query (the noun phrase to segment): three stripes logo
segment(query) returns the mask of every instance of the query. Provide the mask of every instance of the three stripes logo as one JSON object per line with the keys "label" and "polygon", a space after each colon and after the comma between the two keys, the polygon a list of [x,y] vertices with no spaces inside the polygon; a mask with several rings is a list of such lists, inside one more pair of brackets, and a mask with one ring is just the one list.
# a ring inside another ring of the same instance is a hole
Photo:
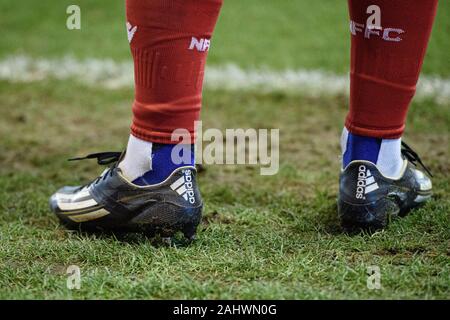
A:
{"label": "three stripes logo", "polygon": [[188,202],[191,204],[195,204],[195,194],[193,188],[193,182],[192,171],[188,169],[181,171],[183,172],[183,176],[182,176],[170,185],[170,188],[175,191],[181,196]]}
{"label": "three stripes logo", "polygon": [[367,169],[365,165],[360,165],[358,171],[357,183],[356,190],[356,198],[359,199],[365,199],[365,195],[370,193],[378,189],[379,187],[371,173],[370,170]]}
{"label": "three stripes logo", "polygon": [[93,220],[98,219],[105,216],[110,214],[110,212],[103,208],[90,194],[88,188],[84,188],[79,191],[73,194],[56,193],[54,197],[61,214],[67,215],[69,219],[78,223],[85,222]]}

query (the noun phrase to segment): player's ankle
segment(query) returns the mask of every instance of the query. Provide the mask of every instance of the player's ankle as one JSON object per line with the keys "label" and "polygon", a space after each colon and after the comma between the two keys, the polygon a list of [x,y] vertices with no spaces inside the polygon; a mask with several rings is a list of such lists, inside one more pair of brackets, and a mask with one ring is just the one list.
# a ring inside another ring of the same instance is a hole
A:
{"label": "player's ankle", "polygon": [[138,185],[149,185],[159,183],[165,180],[175,169],[185,166],[195,166],[194,151],[194,145],[189,144],[187,145],[162,144],[145,141],[130,135],[124,159],[120,162],[119,167],[126,178],[134,183]]}
{"label": "player's ankle", "polygon": [[378,169],[383,175],[391,177],[396,177],[400,175],[403,167],[403,159],[401,155],[401,138],[395,139],[386,139],[362,136],[350,133],[345,127],[341,135],[342,163],[344,169],[350,162],[360,160],[370,161],[376,165]]}

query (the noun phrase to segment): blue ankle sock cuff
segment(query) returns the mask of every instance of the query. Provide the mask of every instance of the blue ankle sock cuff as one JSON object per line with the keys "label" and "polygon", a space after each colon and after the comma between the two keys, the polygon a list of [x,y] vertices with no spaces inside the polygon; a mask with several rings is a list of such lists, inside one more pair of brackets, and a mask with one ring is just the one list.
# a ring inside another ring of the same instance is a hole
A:
{"label": "blue ankle sock cuff", "polygon": [[356,135],[349,133],[347,139],[346,150],[343,156],[343,167],[346,167],[351,161],[358,160],[364,160],[369,161],[375,164],[377,163],[379,153],[382,141],[383,140],[379,138],[367,137]]}
{"label": "blue ankle sock cuff", "polygon": [[[195,153],[194,144],[184,145],[162,144],[153,143],[152,150],[152,170],[148,171],[142,176],[133,181],[134,184],[141,185],[150,185],[159,183],[163,181],[176,169],[185,166],[195,166]],[[175,163],[172,158],[172,153],[176,147],[175,151],[180,157],[178,162],[182,163]]]}

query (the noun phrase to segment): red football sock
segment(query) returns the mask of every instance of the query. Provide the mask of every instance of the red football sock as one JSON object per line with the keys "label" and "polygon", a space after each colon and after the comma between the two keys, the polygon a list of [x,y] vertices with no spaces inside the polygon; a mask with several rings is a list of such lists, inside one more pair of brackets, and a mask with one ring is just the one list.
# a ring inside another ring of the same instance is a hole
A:
{"label": "red football sock", "polygon": [[133,106],[133,121],[131,129],[134,136],[144,140],[160,143],[176,143],[171,140],[171,133],[176,129],[187,129],[194,141],[194,121],[198,120],[200,112],[202,99],[202,88],[206,58],[210,45],[210,41],[219,13],[223,0],[126,0],[128,36],[134,61],[135,71],[135,100]]}
{"label": "red football sock", "polygon": [[350,110],[346,120],[346,126],[349,131],[358,135],[382,138],[399,138],[404,130],[407,112],[410,102],[414,95],[420,71],[422,65],[436,12],[438,0],[349,0],[351,39],[351,79]]}

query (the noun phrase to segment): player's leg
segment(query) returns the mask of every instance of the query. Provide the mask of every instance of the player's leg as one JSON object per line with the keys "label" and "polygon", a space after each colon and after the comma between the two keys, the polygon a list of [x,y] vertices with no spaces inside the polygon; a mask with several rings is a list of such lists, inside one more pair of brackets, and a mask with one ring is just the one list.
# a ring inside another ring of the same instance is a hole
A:
{"label": "player's leg", "polygon": [[[126,153],[119,159],[118,154],[98,154],[91,156],[103,162],[111,161],[116,164],[101,177],[85,187],[60,189],[51,199],[51,207],[61,220],[72,227],[105,228],[155,229],[171,234],[181,229],[187,236],[192,236],[201,217],[202,203],[195,180],[194,145],[194,122],[198,120],[202,102],[202,88],[206,57],[210,47],[210,41],[223,0],[126,0],[128,38],[134,61],[135,85],[135,99],[133,105],[133,120]],[[184,145],[177,145],[178,141],[172,141],[172,132],[178,129],[190,134],[184,137]]]}
{"label": "player's leg", "polygon": [[381,228],[385,226],[389,215],[402,215],[431,196],[431,181],[405,160],[414,156],[410,151],[401,151],[401,137],[404,130],[408,108],[413,97],[430,35],[437,7],[437,0],[349,0],[351,41],[351,82],[350,107],[342,136],[343,170],[340,181],[339,214],[345,227]]}
{"label": "player's leg", "polygon": [[[199,117],[202,100],[202,88],[205,64],[210,45],[210,41],[219,12],[223,0],[189,0],[185,1],[169,0],[147,1],[127,0],[127,16],[130,44],[135,66],[135,100],[133,104],[133,120],[130,138],[125,158],[119,166],[126,177],[139,184],[148,184],[157,182],[172,172],[175,166],[165,154],[170,154],[173,146],[177,141],[171,141],[172,132],[177,129],[183,129],[189,132],[192,144],[195,138],[194,123]],[[149,167],[149,154],[154,154],[152,170]],[[190,158],[187,164],[194,165]]]}

